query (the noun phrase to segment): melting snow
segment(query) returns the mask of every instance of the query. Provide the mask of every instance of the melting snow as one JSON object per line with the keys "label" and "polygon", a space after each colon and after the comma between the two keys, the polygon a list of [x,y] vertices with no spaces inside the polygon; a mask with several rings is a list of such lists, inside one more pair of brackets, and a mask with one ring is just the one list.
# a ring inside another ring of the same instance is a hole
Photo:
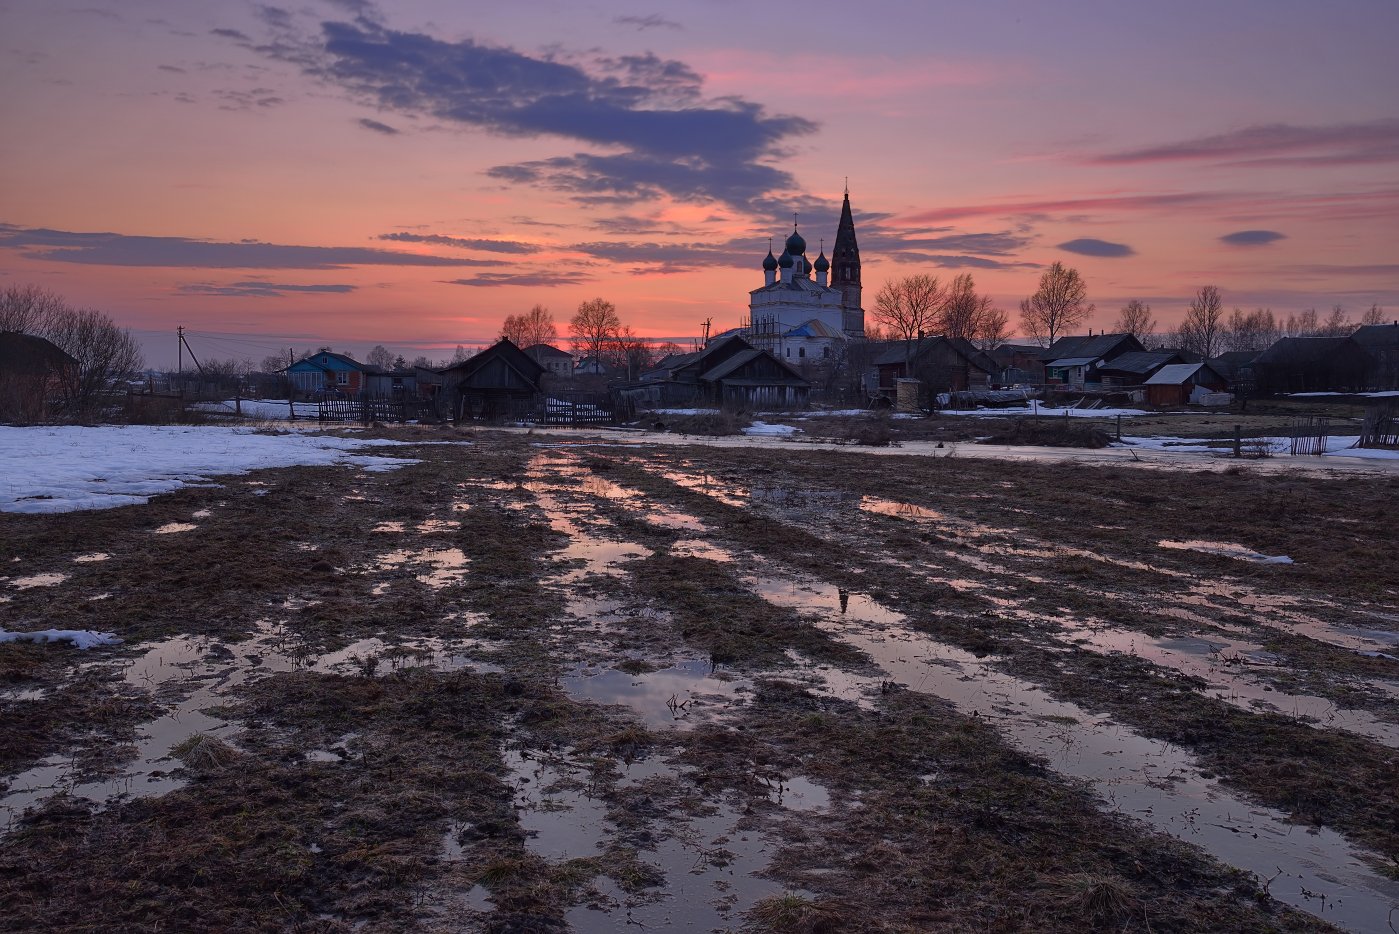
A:
{"label": "melting snow", "polygon": [[70,641],[78,649],[88,649],[93,647],[118,644],[123,641],[113,633],[104,633],[85,630],[57,630],[52,629],[32,632],[11,632],[0,630],[0,643],[23,641],[29,641],[40,643],[62,641]]}
{"label": "melting snow", "polygon": [[310,432],[263,434],[246,429],[203,426],[80,426],[20,428],[0,427],[0,512],[53,513],[144,504],[153,496],[191,484],[207,482],[208,476],[238,474],[258,469],[298,466],[353,465],[370,471],[401,468],[416,461],[356,453],[361,447],[401,445],[406,442],[342,437]]}

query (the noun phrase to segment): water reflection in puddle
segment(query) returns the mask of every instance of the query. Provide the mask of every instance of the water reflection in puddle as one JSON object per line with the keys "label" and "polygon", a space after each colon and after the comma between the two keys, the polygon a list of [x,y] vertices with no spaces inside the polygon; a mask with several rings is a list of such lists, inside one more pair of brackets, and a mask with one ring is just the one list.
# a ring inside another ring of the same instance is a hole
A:
{"label": "water reflection in puddle", "polygon": [[565,917],[570,929],[588,934],[607,934],[620,930],[676,929],[694,931],[739,930],[742,914],[760,899],[779,893],[782,887],[758,876],[767,866],[772,845],[756,828],[753,819],[724,803],[710,816],[678,817],[654,850],[640,852],[641,858],[664,872],[666,881],[660,889],[630,895],[606,879],[596,880],[596,894],[584,904],[570,910]]}
{"label": "water reflection in puddle", "polygon": [[591,784],[587,770],[571,763],[564,757],[545,757],[537,753],[518,749],[509,749],[503,755],[521,827],[525,832],[528,849],[547,859],[560,860],[593,856],[600,852],[600,842],[605,838],[606,808],[603,802],[587,795]]}
{"label": "water reflection in puddle", "polygon": [[749,562],[755,573],[754,589],[773,602],[806,613],[816,626],[836,639],[871,656],[883,671],[866,680],[866,694],[881,691],[887,678],[914,690],[951,701],[959,710],[991,721],[1015,746],[1048,760],[1059,773],[1088,781],[1111,808],[1203,848],[1225,862],[1269,879],[1282,869],[1269,891],[1280,900],[1338,923],[1363,929],[1380,928],[1391,905],[1399,898],[1399,883],[1375,873],[1342,836],[1326,828],[1302,832],[1275,810],[1246,803],[1204,775],[1190,754],[1169,744],[1144,737],[1106,717],[1050,697],[1037,686],[1001,672],[967,652],[936,641],[903,625],[902,615],[867,598],[842,593],[836,587],[783,574],[760,562]]}
{"label": "water reflection in puddle", "polygon": [[751,689],[751,682],[744,679],[730,679],[716,673],[708,660],[687,660],[658,671],[640,674],[631,674],[613,669],[596,670],[581,667],[561,680],[561,687],[574,699],[628,707],[651,729],[689,729],[700,723],[710,721],[743,705],[746,701],[740,695]]}
{"label": "water reflection in puddle", "polygon": [[[172,750],[198,733],[225,740],[237,733],[237,725],[205,711],[224,702],[237,687],[269,674],[302,670],[377,675],[405,667],[424,666],[443,672],[470,666],[477,671],[500,670],[463,655],[460,643],[437,639],[419,639],[392,646],[379,638],[362,639],[340,650],[319,655],[303,650],[278,626],[261,623],[255,636],[243,642],[225,643],[205,637],[182,635],[154,644],[134,660],[119,661],[125,683],[150,693],[167,712],[139,726],[134,756],[117,777],[92,781],[77,781],[72,754],[54,754],[9,779],[0,802],[4,820],[0,833],[7,832],[26,809],[62,792],[102,805],[114,797],[143,797],[161,795],[185,785],[187,776],[174,773],[181,765],[172,758]],[[110,667],[110,661],[90,664]]]}
{"label": "water reflection in puddle", "polygon": [[1197,540],[1181,541],[1162,540],[1157,543],[1162,548],[1176,550],[1186,550],[1265,564],[1292,564],[1293,560],[1287,556],[1268,556],[1234,543]]}
{"label": "water reflection in puddle", "polygon": [[437,590],[458,582],[465,576],[469,558],[458,548],[443,549],[401,549],[382,554],[373,568],[376,572],[403,568],[418,569],[415,579],[432,589]]}
{"label": "water reflection in puddle", "polygon": [[1282,659],[1253,643],[1224,636],[1152,637],[1140,632],[1104,626],[1067,626],[1063,638],[1102,653],[1124,653],[1205,681],[1207,695],[1246,710],[1263,710],[1311,720],[1321,726],[1358,734],[1399,749],[1399,724],[1386,722],[1363,710],[1343,708],[1330,699],[1278,689],[1256,676],[1258,669],[1277,667]]}

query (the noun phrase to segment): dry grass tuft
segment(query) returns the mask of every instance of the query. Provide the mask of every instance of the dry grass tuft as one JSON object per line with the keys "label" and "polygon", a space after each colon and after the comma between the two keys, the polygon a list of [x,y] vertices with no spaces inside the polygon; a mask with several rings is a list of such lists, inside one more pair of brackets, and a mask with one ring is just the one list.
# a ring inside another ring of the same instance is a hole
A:
{"label": "dry grass tuft", "polygon": [[1044,881],[1052,900],[1062,908],[1098,925],[1120,923],[1134,911],[1134,899],[1130,889],[1124,882],[1112,876],[1086,872],[1079,872],[1052,877]]}
{"label": "dry grass tuft", "polygon": [[216,737],[201,733],[197,733],[172,748],[172,754],[183,762],[188,768],[206,772],[216,772],[221,771],[239,758],[241,754],[235,749]]}
{"label": "dry grass tuft", "polygon": [[759,901],[747,914],[750,929],[756,927],[781,934],[826,934],[848,929],[852,922],[848,907],[833,900],[811,901],[797,894],[788,893]]}

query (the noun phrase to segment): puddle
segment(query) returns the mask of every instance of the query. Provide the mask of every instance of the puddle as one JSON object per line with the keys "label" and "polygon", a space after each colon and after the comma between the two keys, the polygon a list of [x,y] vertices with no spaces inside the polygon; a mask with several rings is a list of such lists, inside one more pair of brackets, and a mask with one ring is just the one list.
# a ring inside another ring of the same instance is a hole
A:
{"label": "puddle", "polygon": [[727,679],[716,674],[709,662],[702,660],[687,660],[658,671],[634,675],[613,669],[600,670],[581,668],[561,679],[561,687],[574,699],[628,707],[642,720],[648,729],[688,729],[700,723],[707,722],[744,705],[746,701],[740,695],[751,688],[751,682],[744,679]]}
{"label": "puddle", "polygon": [[1205,681],[1209,696],[1249,711],[1262,710],[1309,720],[1320,726],[1354,733],[1399,749],[1399,724],[1382,721],[1367,711],[1340,707],[1331,699],[1277,689],[1255,675],[1258,670],[1278,666],[1279,658],[1255,644],[1219,635],[1155,638],[1140,632],[1104,626],[1065,627],[1064,637],[1070,642],[1104,653],[1124,653]]}
{"label": "puddle", "polygon": [[1176,550],[1187,550],[1265,564],[1292,564],[1293,560],[1287,556],[1268,556],[1251,550],[1241,545],[1230,543],[1198,540],[1180,541],[1162,540],[1157,543],[1162,548]]}
{"label": "puddle", "polygon": [[882,678],[952,702],[963,714],[974,714],[994,724],[1017,748],[1046,759],[1060,774],[1088,781],[1108,807],[1199,846],[1225,862],[1268,879],[1282,871],[1269,890],[1277,899],[1346,927],[1379,930],[1399,894],[1399,883],[1374,872],[1343,837],[1328,828],[1306,829],[1290,824],[1283,813],[1243,801],[1203,774],[1191,755],[1175,746],[1144,737],[1106,717],[1050,697],[1037,686],[996,670],[991,663],[906,628],[897,612],[859,595],[845,594],[833,586],[768,572],[762,561],[754,562],[754,589],[775,603],[800,610],[827,634],[870,655],[883,670],[879,678],[865,679],[867,692],[877,691]]}
{"label": "puddle", "polygon": [[540,753],[510,748],[502,756],[509,773],[507,780],[514,790],[514,800],[520,824],[525,833],[528,849],[547,859],[564,860],[597,855],[601,850],[600,842],[605,838],[606,807],[602,801],[589,796],[590,777],[586,769],[568,762],[565,757],[546,757]]}
{"label": "puddle", "polygon": [[105,561],[110,559],[111,555],[107,553],[96,552],[94,553],[80,555],[73,558],[74,563],[95,563]]}
{"label": "puddle", "polygon": [[186,532],[195,530],[199,527],[193,523],[169,522],[153,530],[155,534],[173,534]]}
{"label": "puddle", "polygon": [[421,522],[415,527],[417,532],[421,534],[437,534],[449,532],[460,528],[461,522],[454,520],[428,519]]}
{"label": "puddle", "polygon": [[53,586],[60,584],[68,579],[69,575],[55,572],[49,572],[10,579],[7,584],[14,589],[21,590]]}
{"label": "puddle", "polygon": [[826,810],[830,804],[830,794],[827,789],[807,778],[800,776],[795,776],[772,785],[769,791],[769,800],[778,805],[794,811],[806,813]]}
{"label": "puddle", "polygon": [[378,638],[361,640],[338,651],[318,656],[301,651],[282,628],[263,623],[255,636],[243,642],[225,643],[205,637],[182,635],[154,644],[136,659],[89,663],[102,666],[123,665],[122,678],[134,687],[150,692],[166,713],[139,726],[134,757],[116,777],[90,781],[76,781],[72,753],[53,754],[22,773],[11,777],[0,799],[1,834],[7,831],[25,810],[61,791],[102,805],[114,797],[134,798],[160,795],[184,786],[187,777],[175,773],[183,765],[171,756],[172,749],[200,732],[227,741],[239,731],[236,724],[204,712],[225,702],[236,688],[268,674],[304,670],[371,675],[422,664],[443,672],[465,667],[486,671],[487,667],[462,654],[458,643],[424,638],[392,647]]}
{"label": "puddle", "polygon": [[400,549],[383,554],[371,569],[380,572],[405,568],[418,570],[414,575],[417,580],[432,589],[437,590],[458,582],[465,576],[468,559],[462,550],[457,548],[420,550]]}
{"label": "puddle", "polygon": [[741,929],[741,915],[761,899],[781,893],[782,887],[757,875],[766,868],[773,845],[738,810],[724,803],[710,816],[677,819],[653,851],[640,851],[639,858],[661,869],[666,879],[661,887],[630,896],[605,878],[596,880],[597,896],[567,912],[565,919],[572,930],[589,934],[605,934],[634,927],[641,931],[660,928],[700,931],[725,931]]}

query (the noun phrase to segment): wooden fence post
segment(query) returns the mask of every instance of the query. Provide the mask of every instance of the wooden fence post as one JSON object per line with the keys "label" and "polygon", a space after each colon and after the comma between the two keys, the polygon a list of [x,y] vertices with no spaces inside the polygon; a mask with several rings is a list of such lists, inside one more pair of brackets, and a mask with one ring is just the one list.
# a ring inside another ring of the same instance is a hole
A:
{"label": "wooden fence post", "polygon": [[1241,448],[1242,444],[1242,425],[1236,424],[1234,427],[1234,458],[1241,458],[1242,454]]}

